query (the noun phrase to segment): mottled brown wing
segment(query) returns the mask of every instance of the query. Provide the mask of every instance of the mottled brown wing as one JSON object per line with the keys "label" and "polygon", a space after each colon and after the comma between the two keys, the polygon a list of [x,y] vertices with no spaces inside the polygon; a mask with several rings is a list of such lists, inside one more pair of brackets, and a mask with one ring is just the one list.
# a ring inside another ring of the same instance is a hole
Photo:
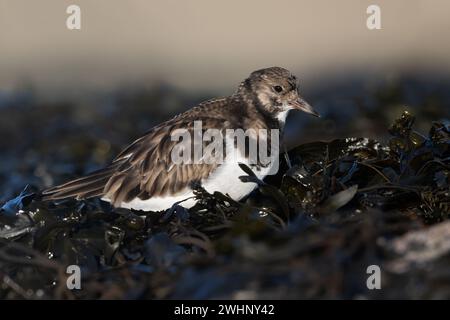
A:
{"label": "mottled brown wing", "polygon": [[[122,163],[119,169],[109,179],[104,189],[105,197],[109,198],[114,205],[118,205],[123,201],[128,202],[137,197],[144,200],[156,196],[163,196],[180,192],[187,188],[194,182],[198,182],[207,177],[217,167],[217,163],[187,164],[175,164],[171,158],[172,151],[179,142],[171,139],[172,133],[178,129],[185,129],[193,138],[194,119],[186,118],[180,118],[166,123],[155,128],[146,135],[132,144],[115,159],[113,163],[117,162]],[[209,127],[223,130],[223,121],[218,119],[203,118],[203,126],[206,122]],[[192,138],[191,143],[191,151],[193,151],[194,142]],[[208,144],[202,141],[203,147]]]}
{"label": "mottled brown wing", "polygon": [[[180,141],[172,141],[171,134],[178,129],[186,129],[193,138],[194,120],[202,120],[203,130],[210,128],[225,130],[223,117],[211,118],[195,113],[184,114],[155,127],[144,136],[134,142],[118,155],[114,161],[106,168],[84,177],[44,191],[44,199],[59,199],[71,197],[82,199],[98,196],[106,197],[117,207],[123,202],[128,202],[135,198],[146,199],[156,196],[162,196],[179,192],[189,187],[193,182],[200,181],[208,176],[217,167],[217,163],[207,164],[183,164],[177,165],[172,162],[171,153],[174,147]],[[202,142],[206,147],[206,142]]]}

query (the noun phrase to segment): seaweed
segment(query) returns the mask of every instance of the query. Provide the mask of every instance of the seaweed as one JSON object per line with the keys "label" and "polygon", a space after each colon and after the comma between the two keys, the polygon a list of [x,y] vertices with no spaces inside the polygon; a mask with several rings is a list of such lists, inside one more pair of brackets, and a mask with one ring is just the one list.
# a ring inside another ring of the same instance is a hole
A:
{"label": "seaweed", "polygon": [[[447,270],[450,256],[449,236],[450,194],[449,182],[450,162],[450,123],[445,121],[433,122],[427,136],[414,130],[414,117],[406,111],[389,128],[390,139],[384,144],[372,139],[355,137],[303,144],[280,156],[281,168],[277,175],[260,181],[249,168],[242,165],[242,182],[257,182],[258,188],[244,201],[238,202],[221,193],[210,194],[199,185],[194,189],[198,204],[188,211],[178,203],[165,212],[145,212],[114,208],[100,200],[44,202],[40,199],[38,189],[27,186],[20,195],[6,202],[0,210],[0,298],[50,299],[219,298],[251,299],[256,298],[450,298],[449,276]],[[383,290],[369,290],[366,285],[367,267],[376,264],[383,269]],[[69,265],[79,265],[82,274],[81,289],[69,290],[65,284],[71,274],[66,272]],[[422,290],[408,290],[412,286],[420,286]]]}

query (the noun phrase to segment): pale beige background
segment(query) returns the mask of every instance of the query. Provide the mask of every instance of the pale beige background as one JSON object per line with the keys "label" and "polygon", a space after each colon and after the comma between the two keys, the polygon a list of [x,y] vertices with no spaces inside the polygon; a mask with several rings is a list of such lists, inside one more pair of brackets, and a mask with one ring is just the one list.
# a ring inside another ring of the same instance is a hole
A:
{"label": "pale beige background", "polygon": [[[163,80],[185,89],[198,89],[229,90],[251,71],[265,66],[278,65],[293,69],[303,81],[319,82],[325,74],[366,71],[385,72],[414,69],[435,70],[445,73],[450,71],[450,0],[286,0],[278,1],[256,0],[230,0],[224,1],[202,0],[94,0],[0,0],[0,90],[11,90],[24,83],[32,83],[39,92],[58,94],[109,89],[125,83],[139,83]],[[66,8],[70,4],[79,4],[82,10],[82,31],[70,31],[65,28]],[[369,31],[366,27],[366,9],[369,4],[379,4],[382,10],[382,31]]]}

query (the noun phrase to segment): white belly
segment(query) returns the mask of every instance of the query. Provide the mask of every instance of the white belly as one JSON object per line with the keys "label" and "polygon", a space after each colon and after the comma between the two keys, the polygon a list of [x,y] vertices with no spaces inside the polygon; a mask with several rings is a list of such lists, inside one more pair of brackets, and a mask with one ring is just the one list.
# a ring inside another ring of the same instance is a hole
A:
{"label": "white belly", "polygon": [[[228,194],[233,200],[240,200],[256,188],[257,184],[252,182],[243,182],[238,178],[247,174],[239,167],[238,163],[243,163],[248,165],[247,159],[242,157],[236,157],[231,157],[222,164],[206,179],[202,180],[202,187],[210,193],[218,191],[224,194]],[[196,202],[192,191],[190,188],[174,196],[154,197],[146,200],[142,200],[137,198],[127,203],[123,202],[120,207],[131,209],[149,211],[158,211],[165,210],[171,207],[174,203],[183,201],[180,205],[186,208],[192,207]],[[263,179],[271,169],[270,165],[266,167],[261,167],[260,170],[252,169],[258,178]],[[108,201],[107,198],[102,200]]]}

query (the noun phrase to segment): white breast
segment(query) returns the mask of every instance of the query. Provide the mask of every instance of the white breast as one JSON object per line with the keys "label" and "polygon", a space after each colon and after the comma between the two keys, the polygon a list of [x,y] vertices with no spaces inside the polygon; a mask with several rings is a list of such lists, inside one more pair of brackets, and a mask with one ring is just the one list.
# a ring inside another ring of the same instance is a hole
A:
{"label": "white breast", "polygon": [[[248,160],[243,157],[238,157],[233,161],[227,161],[222,165],[204,182],[203,187],[210,193],[217,191],[227,194],[235,200],[240,200],[256,188],[257,184],[252,182],[242,182],[238,177],[248,175],[239,167],[239,163],[243,163],[250,166]],[[259,170],[253,169],[254,172],[259,179],[263,179],[270,170],[270,167],[264,167]]]}
{"label": "white breast", "polygon": [[[252,182],[242,182],[238,177],[248,175],[239,167],[239,163],[244,163],[250,167],[248,159],[236,153],[228,154],[223,163],[207,178],[202,181],[202,187],[211,194],[218,191],[229,196],[235,200],[240,200],[256,188],[257,184]],[[186,208],[191,208],[196,202],[192,191],[190,188],[174,196],[154,197],[146,200],[142,200],[137,198],[127,203],[122,203],[120,207],[131,209],[149,211],[158,211],[167,209],[177,202],[183,201],[180,205]],[[259,179],[263,179],[271,170],[271,166],[267,166],[259,169],[252,169]],[[102,199],[107,201],[109,199]]]}

